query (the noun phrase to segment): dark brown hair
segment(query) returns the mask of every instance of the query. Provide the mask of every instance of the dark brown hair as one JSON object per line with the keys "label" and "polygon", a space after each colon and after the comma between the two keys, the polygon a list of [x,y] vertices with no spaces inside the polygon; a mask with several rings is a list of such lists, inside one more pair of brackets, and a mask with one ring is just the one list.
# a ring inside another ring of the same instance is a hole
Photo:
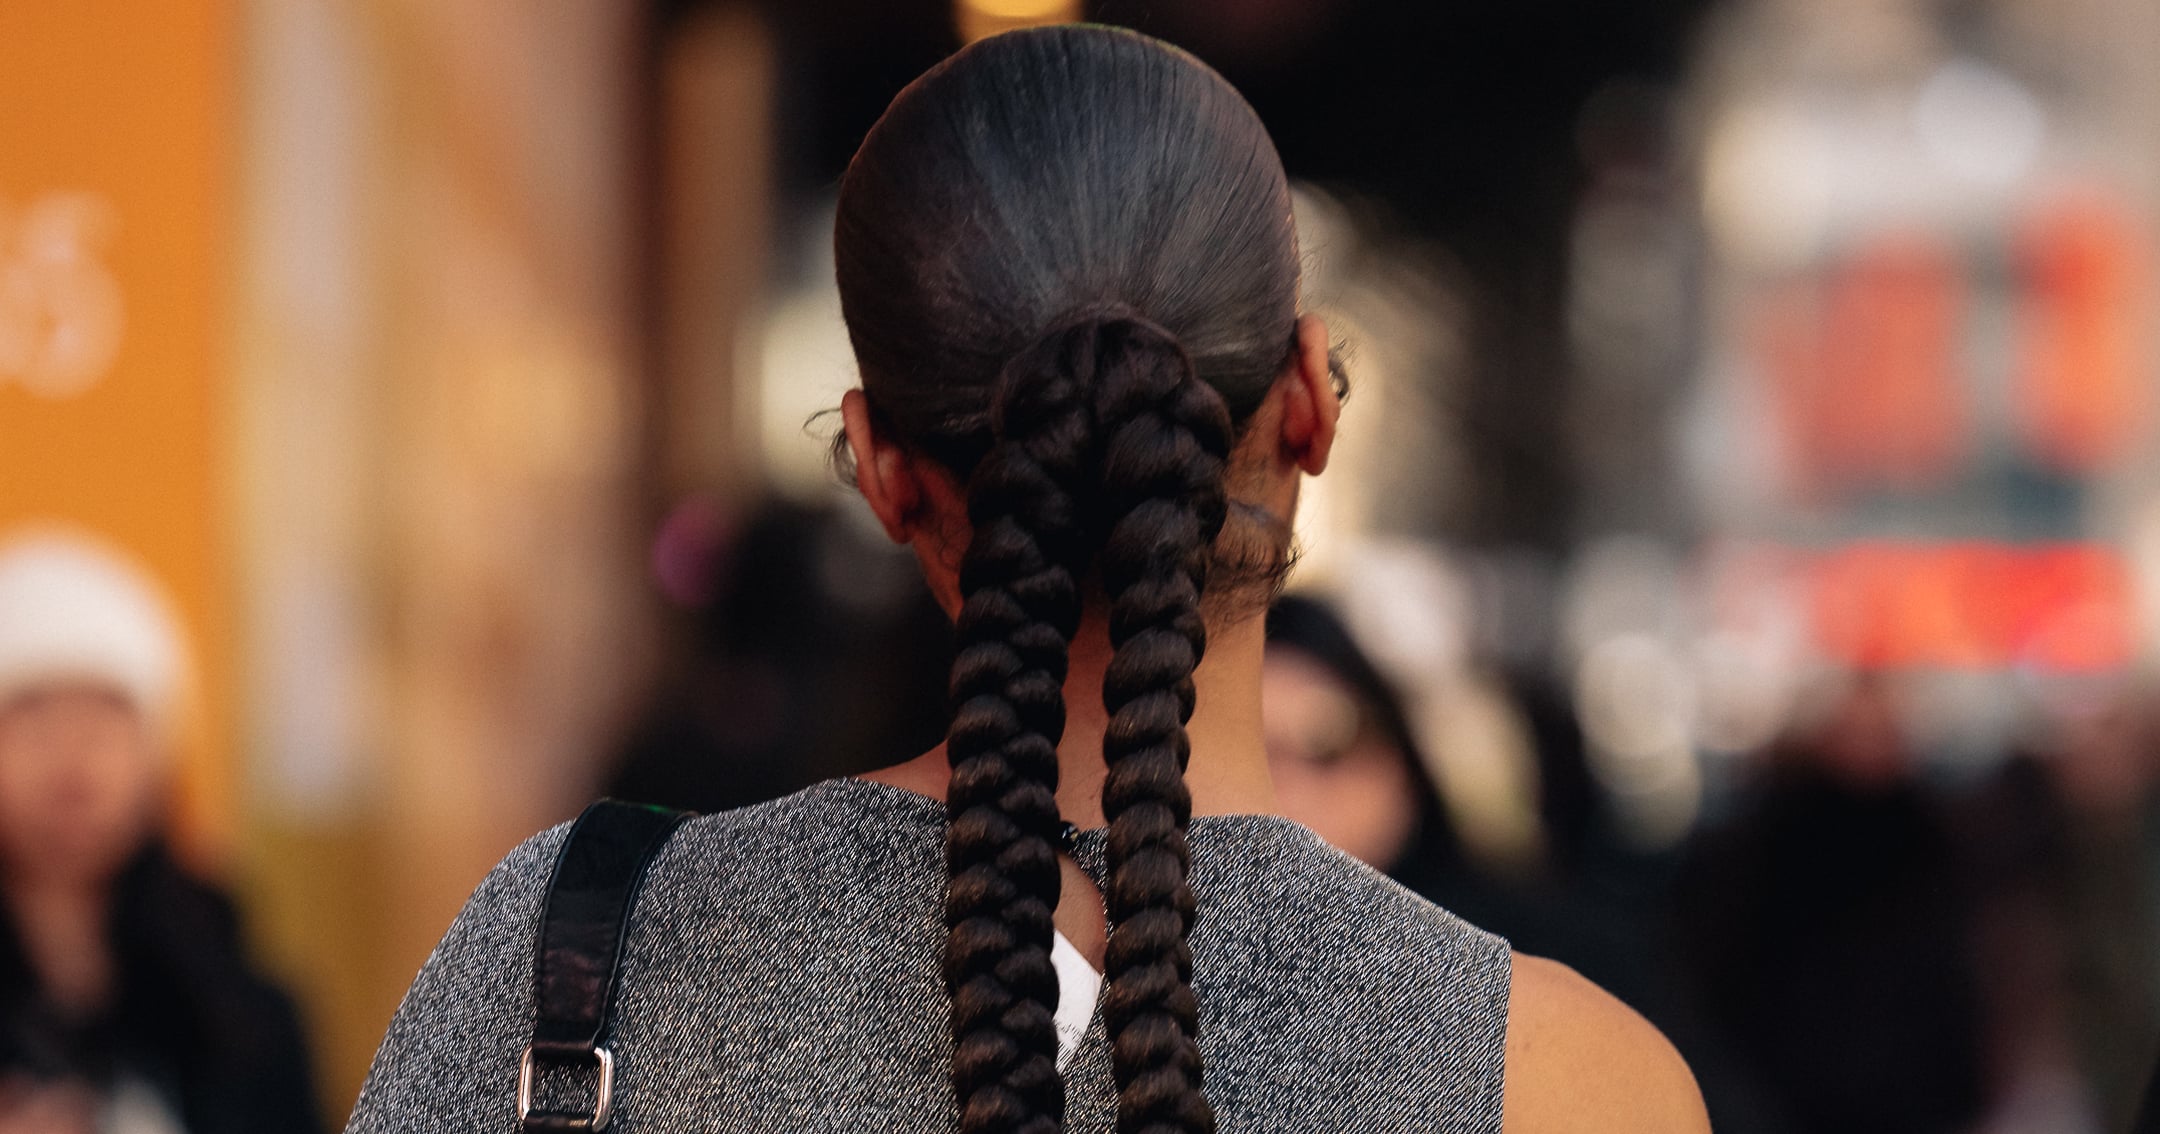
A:
{"label": "dark brown hair", "polygon": [[1195,669],[1206,645],[1200,605],[1228,510],[1224,473],[1237,434],[1287,364],[1295,337],[1298,260],[1287,185],[1275,150],[1253,111],[1225,81],[1187,54],[1132,32],[1071,25],[993,36],[958,53],[902,92],[867,137],[843,180],[835,236],[840,291],[867,398],[882,429],[963,479],[972,534],[962,563],[951,698],[946,980],[952,1003],[953,1076],[963,1132],[1055,1131],[1063,1125],[1063,1084],[1055,1068],[1057,979],[1049,958],[1058,893],[1057,745],[1064,725],[1063,681],[1085,594],[1105,602],[1114,654],[1104,678],[1109,941],[1104,1002],[1124,1133],[1214,1130],[1203,1090],[1187,939],[1194,916],[1186,836],[1192,802],[1184,782]]}

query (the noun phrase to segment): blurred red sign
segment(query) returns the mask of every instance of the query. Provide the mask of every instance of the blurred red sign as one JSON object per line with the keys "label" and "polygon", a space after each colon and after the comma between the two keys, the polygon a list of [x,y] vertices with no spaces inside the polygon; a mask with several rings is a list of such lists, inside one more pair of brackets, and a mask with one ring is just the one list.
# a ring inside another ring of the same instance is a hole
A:
{"label": "blurred red sign", "polygon": [[[1814,649],[1832,660],[1858,669],[1932,667],[1963,669],[2025,667],[2054,672],[2093,672],[2123,668],[2135,658],[2136,605],[2130,569],[2116,549],[2092,543],[2009,544],[1982,541],[1944,542],[1867,541],[1817,551],[1766,545],[1726,549],[1724,563],[1733,570],[1720,583],[1729,600],[1747,593],[1784,595],[1796,603]],[[1735,611],[1751,608],[1745,601],[1726,604]]]}

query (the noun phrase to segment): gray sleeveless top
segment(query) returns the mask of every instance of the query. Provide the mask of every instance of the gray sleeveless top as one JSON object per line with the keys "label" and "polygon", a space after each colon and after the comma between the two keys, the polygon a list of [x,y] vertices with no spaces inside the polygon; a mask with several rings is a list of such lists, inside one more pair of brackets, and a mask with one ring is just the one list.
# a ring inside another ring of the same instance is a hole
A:
{"label": "gray sleeveless top", "polygon": [[[944,805],[923,796],[867,781],[838,779],[774,802],[687,822],[654,862],[631,919],[614,1029],[617,1133],[952,1131],[946,998],[941,981]],[[1225,1134],[1304,1132],[1498,1132],[1510,962],[1506,944],[1413,895],[1286,820],[1252,815],[1196,817],[1190,839],[1199,915],[1192,937],[1207,1092]],[[519,846],[485,879],[416,979],[391,1025],[347,1128],[348,1134],[513,1134],[519,1057],[531,1029],[531,955],[542,896],[566,827],[557,827]],[[1111,1134],[1116,1093],[1099,1009],[1066,1070],[1069,1131]],[[1101,882],[1103,835],[1084,832],[1074,858]]]}

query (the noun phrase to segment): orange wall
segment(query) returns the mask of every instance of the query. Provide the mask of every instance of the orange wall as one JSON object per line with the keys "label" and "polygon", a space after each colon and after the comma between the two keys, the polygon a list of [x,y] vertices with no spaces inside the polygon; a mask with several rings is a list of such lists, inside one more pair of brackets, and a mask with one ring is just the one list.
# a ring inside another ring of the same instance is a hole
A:
{"label": "orange wall", "polygon": [[24,212],[58,194],[84,194],[102,203],[110,222],[100,241],[89,242],[91,275],[108,270],[120,297],[122,324],[109,369],[82,393],[55,398],[29,392],[18,350],[13,375],[0,358],[0,532],[26,520],[56,520],[84,527],[136,553],[166,583],[191,632],[199,664],[200,708],[183,756],[183,834],[198,851],[219,847],[231,833],[231,651],[219,459],[222,336],[235,48],[229,0],[32,0],[0,4],[0,279],[9,260],[28,262],[21,235]]}

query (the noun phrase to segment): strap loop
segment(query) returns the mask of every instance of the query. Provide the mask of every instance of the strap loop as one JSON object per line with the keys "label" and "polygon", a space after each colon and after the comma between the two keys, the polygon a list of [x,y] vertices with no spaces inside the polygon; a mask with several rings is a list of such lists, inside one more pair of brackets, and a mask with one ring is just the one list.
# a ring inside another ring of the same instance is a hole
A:
{"label": "strap loop", "polygon": [[[528,1045],[521,1056],[517,1092],[517,1112],[521,1128],[527,1132],[599,1131],[605,1128],[612,1115],[614,1068],[612,1052],[605,1045],[568,1053],[536,1045]],[[599,1075],[591,1115],[576,1115],[533,1109],[537,1076],[535,1058],[536,1054],[590,1058],[596,1063]]]}

